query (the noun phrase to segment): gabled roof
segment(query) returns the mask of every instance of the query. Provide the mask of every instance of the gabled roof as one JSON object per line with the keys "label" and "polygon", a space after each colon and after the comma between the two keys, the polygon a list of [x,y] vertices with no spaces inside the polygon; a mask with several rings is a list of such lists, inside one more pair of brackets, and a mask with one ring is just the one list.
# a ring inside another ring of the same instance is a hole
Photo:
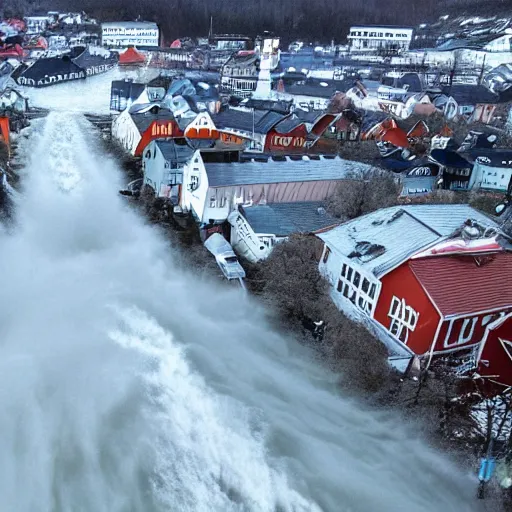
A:
{"label": "gabled roof", "polygon": [[170,110],[166,109],[160,108],[158,113],[154,114],[149,111],[142,113],[134,113],[130,114],[134,123],[138,129],[141,134],[145,132],[152,122],[158,120],[162,120],[175,121],[174,115]]}
{"label": "gabled roof", "polygon": [[442,93],[454,98],[456,102],[460,105],[493,104],[498,103],[499,99],[499,95],[495,94],[486,87],[482,85],[455,84],[450,87],[446,86],[442,88]]}
{"label": "gabled roof", "polygon": [[472,148],[463,154],[467,154],[470,159],[476,161],[479,159],[483,164],[496,167],[512,168],[512,150],[505,149]]}
{"label": "gabled roof", "polygon": [[409,266],[422,286],[427,292],[443,316],[466,315],[479,312],[502,309],[512,306],[512,287],[509,283],[509,279],[512,274],[512,253],[503,252],[476,259],[474,256],[455,257],[451,256],[424,258],[410,261]]}
{"label": "gabled roof", "polygon": [[291,160],[283,162],[277,162],[269,159],[267,163],[255,162],[229,163],[206,163],[205,165],[210,187],[217,187],[258,184],[285,183],[340,180],[348,177],[351,173],[368,170],[371,166],[338,158],[331,159],[309,160]]}
{"label": "gabled roof", "polygon": [[252,206],[243,210],[243,214],[251,226],[255,233],[264,234],[272,234],[280,236],[288,236],[294,233],[313,233],[327,227],[339,224],[339,220],[333,217],[325,211],[325,204],[321,202],[297,202],[295,203],[280,203],[265,205]]}
{"label": "gabled roof", "polygon": [[332,97],[337,92],[346,92],[354,86],[354,81],[349,79],[347,80],[328,80],[309,78],[303,82],[298,82],[291,84],[285,86],[285,92],[288,94],[325,98],[327,99]]}
{"label": "gabled roof", "polygon": [[487,34],[479,36],[453,38],[446,41],[439,45],[436,49],[442,51],[450,51],[458,49],[466,49],[483,50],[486,45],[497,39],[501,37],[506,34],[500,33],[502,34]]}
{"label": "gabled roof", "polygon": [[300,126],[304,124],[304,121],[294,115],[283,119],[274,126],[275,132],[282,134],[286,134],[291,132]]}
{"label": "gabled roof", "polygon": [[194,149],[185,144],[178,144],[173,140],[164,140],[160,139],[155,141],[156,146],[158,147],[166,161],[167,161],[178,166],[182,166],[188,162],[192,157],[196,151]]}
{"label": "gabled roof", "polygon": [[351,258],[370,273],[380,277],[404,262],[421,249],[429,246],[439,240],[450,235],[466,221],[471,218],[485,225],[496,226],[490,219],[467,205],[407,205],[383,209],[353,220],[318,236],[332,249],[347,257]]}
{"label": "gabled roof", "polygon": [[255,133],[267,133],[269,129],[273,127],[275,123],[287,116],[286,115],[271,111],[254,110],[253,112],[249,112],[233,109],[227,109],[211,117],[218,129],[227,129],[240,130],[248,132],[252,132],[254,127]]}

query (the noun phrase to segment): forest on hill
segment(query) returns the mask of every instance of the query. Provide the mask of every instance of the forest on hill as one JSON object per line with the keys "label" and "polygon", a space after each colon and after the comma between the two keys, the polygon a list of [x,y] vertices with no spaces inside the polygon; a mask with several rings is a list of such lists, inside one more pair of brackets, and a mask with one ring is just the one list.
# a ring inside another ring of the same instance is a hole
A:
{"label": "forest on hill", "polygon": [[17,16],[44,13],[50,10],[73,11],[84,11],[101,21],[141,19],[158,23],[167,42],[177,37],[207,35],[211,15],[215,33],[241,33],[254,35],[268,29],[280,35],[285,42],[297,38],[326,42],[333,39],[337,42],[343,42],[350,26],[354,24],[380,24],[413,26],[425,22],[429,22],[444,14],[494,15],[500,12],[512,13],[512,0],[388,0],[384,3],[380,0],[345,0],[341,2],[337,0],[238,0],[232,3],[219,0],[4,0],[4,14]]}

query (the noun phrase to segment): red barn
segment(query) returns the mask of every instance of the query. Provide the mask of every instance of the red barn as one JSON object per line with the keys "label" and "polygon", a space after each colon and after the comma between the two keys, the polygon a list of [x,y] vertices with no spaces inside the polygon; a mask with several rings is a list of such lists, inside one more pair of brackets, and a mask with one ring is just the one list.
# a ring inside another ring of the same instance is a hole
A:
{"label": "red barn", "polygon": [[512,273],[512,253],[506,251],[499,241],[500,230],[492,220],[466,205],[409,205],[384,209],[353,220],[319,235],[325,244],[320,270],[333,286],[332,298],[341,309],[355,307],[386,329],[395,340],[419,355],[441,354],[478,348],[485,336],[487,326],[502,315],[512,311],[512,287],[503,285]]}

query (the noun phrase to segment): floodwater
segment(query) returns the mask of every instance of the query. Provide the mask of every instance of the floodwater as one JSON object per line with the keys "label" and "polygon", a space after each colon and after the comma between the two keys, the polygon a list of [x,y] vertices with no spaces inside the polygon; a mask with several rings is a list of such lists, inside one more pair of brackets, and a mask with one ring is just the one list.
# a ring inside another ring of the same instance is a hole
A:
{"label": "floodwater", "polygon": [[[123,177],[115,162],[102,152],[100,142],[76,105],[89,112],[101,104],[98,91],[106,92],[91,79],[88,83],[63,85],[37,92],[38,106],[52,106],[55,110],[35,128],[26,149],[28,161],[14,229],[1,235],[0,384],[0,510],[22,512],[140,512],[380,512],[475,511],[474,481],[403,428],[399,418],[363,409],[357,402],[336,394],[333,377],[310,361],[306,353],[270,330],[257,306],[236,289],[226,289],[176,269],[173,252],[157,231],[145,224],[117,193]],[[97,77],[102,85],[109,77]],[[108,106],[108,94],[100,99]]]}

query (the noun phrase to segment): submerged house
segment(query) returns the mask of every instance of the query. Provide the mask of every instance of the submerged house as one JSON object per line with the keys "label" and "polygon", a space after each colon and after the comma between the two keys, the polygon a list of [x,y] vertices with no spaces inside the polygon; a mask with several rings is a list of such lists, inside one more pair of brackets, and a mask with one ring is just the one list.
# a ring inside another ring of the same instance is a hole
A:
{"label": "submerged house", "polygon": [[325,243],[319,269],[332,285],[332,298],[340,309],[354,308],[377,324],[385,328],[394,339],[420,356],[457,353],[458,358],[465,355],[475,358],[475,352],[483,338],[488,324],[503,314],[512,311],[512,287],[502,284],[512,270],[512,253],[507,251],[498,227],[492,220],[466,205],[409,205],[389,208],[366,215],[317,236]]}
{"label": "submerged house", "polygon": [[68,56],[66,55],[60,57],[42,58],[29,65],[21,65],[13,72],[13,76],[19,85],[34,87],[46,87],[61,82],[74,80],[85,79],[87,75],[86,70],[77,64]]}

